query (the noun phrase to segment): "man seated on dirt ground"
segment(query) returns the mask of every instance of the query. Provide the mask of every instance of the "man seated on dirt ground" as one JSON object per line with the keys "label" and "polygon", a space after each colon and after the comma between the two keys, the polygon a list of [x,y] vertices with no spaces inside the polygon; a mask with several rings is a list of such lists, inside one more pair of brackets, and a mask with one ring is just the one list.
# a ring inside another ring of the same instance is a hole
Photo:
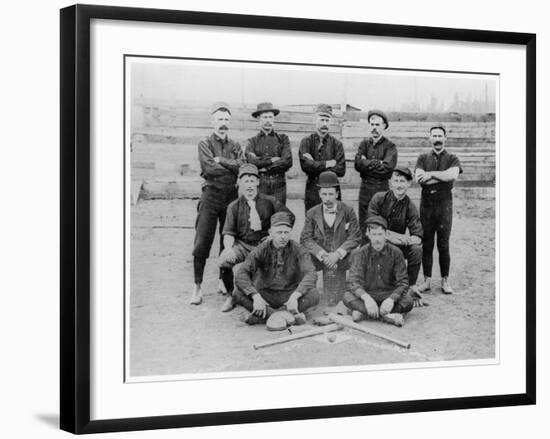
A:
{"label": "man seated on dirt ground", "polygon": [[380,319],[401,327],[404,323],[404,314],[412,310],[413,306],[413,299],[408,293],[408,282],[404,256],[398,248],[386,240],[387,223],[385,219],[379,216],[373,216],[366,219],[366,232],[370,242],[354,252],[352,256],[349,274],[348,290],[344,295],[344,303],[352,312],[353,321],[359,321],[366,317],[373,319]]}
{"label": "man seated on dirt ground", "polygon": [[342,298],[345,287],[346,270],[349,270],[350,252],[361,244],[361,234],[356,215],[352,207],[336,199],[340,188],[337,175],[331,171],[325,171],[319,175],[318,185],[321,203],[312,208],[306,213],[305,222],[300,239],[301,244],[310,252],[312,260],[317,271],[323,271],[323,284],[324,294],[328,299],[328,305],[336,305]]}
{"label": "man seated on dirt ground", "polygon": [[390,180],[390,190],[376,193],[370,201],[366,218],[373,216],[382,216],[387,222],[388,228],[386,235],[387,241],[398,247],[402,252],[407,262],[407,269],[409,289],[415,299],[415,305],[422,306],[423,304],[418,288],[416,284],[422,261],[422,245],[423,231],[419,213],[416,206],[407,194],[413,178],[412,172],[406,167],[396,167],[393,171]]}
{"label": "man seated on dirt ground", "polygon": [[245,319],[246,323],[251,325],[265,322],[275,309],[284,309],[295,316],[296,323],[305,323],[306,317],[304,312],[319,303],[320,295],[316,288],[317,275],[310,257],[306,249],[296,242],[289,238],[294,224],[294,216],[287,212],[277,212],[271,218],[271,225],[268,238],[251,252],[236,272],[233,296],[235,303],[241,305],[250,312]]}
{"label": "man seated on dirt ground", "polygon": [[[291,212],[282,203],[272,196],[262,194],[257,191],[260,183],[259,172],[256,166],[252,164],[243,164],[239,170],[238,186],[240,195],[238,199],[230,203],[227,210],[223,231],[222,230],[224,248],[218,260],[218,264],[222,272],[222,278],[228,292],[233,292],[233,267],[237,264],[242,263],[251,251],[268,236],[271,215],[279,211]],[[222,308],[223,313],[229,311],[235,306],[230,293]]]}

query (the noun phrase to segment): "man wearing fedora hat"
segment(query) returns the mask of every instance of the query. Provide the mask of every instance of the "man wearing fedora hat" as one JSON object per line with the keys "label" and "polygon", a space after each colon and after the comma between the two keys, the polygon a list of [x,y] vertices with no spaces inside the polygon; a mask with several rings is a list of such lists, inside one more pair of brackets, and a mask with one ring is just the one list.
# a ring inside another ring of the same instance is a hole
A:
{"label": "man wearing fedora hat", "polygon": [[402,252],[395,246],[387,241],[386,234],[388,225],[386,220],[379,216],[370,216],[366,222],[366,230],[369,237],[369,242],[353,253],[349,272],[348,289],[344,295],[343,302],[352,312],[352,317],[355,322],[367,317],[371,319],[380,319],[398,326],[404,326],[404,315],[413,309],[413,300],[408,291],[408,283],[405,262]]}
{"label": "man wearing fedora hat", "polygon": [[452,185],[462,171],[462,166],[457,156],[446,151],[445,145],[447,139],[445,126],[438,123],[430,127],[429,134],[429,139],[432,146],[432,151],[420,155],[417,161],[415,173],[416,179],[422,188],[421,194],[420,215],[424,230],[423,251],[423,264],[424,281],[420,286],[421,291],[431,290],[434,240],[437,236],[437,242],[441,279],[441,289],[444,294],[452,294],[453,290],[448,278],[450,270],[450,252],[449,243],[452,226],[453,208]]}
{"label": "man wearing fedora hat", "polygon": [[229,204],[222,233],[224,248],[218,260],[218,264],[222,270],[223,280],[229,295],[221,310],[227,312],[233,308],[233,302],[231,294],[233,290],[233,266],[243,262],[248,254],[267,237],[270,225],[270,219],[273,214],[280,211],[290,212],[283,204],[273,197],[258,192],[259,180],[259,172],[255,165],[247,163],[241,166],[239,170],[238,186],[240,194],[239,198]]}
{"label": "man wearing fedora hat", "polygon": [[294,215],[288,212],[278,212],[273,214],[270,220],[269,238],[256,247],[247,257],[236,273],[233,296],[235,303],[244,307],[250,312],[244,321],[248,324],[264,323],[274,309],[284,308],[304,323],[306,318],[303,312],[319,303],[319,294],[316,288],[317,274],[306,249],[290,238],[294,222]]}
{"label": "man wearing fedora hat", "polygon": [[369,137],[363,140],[359,145],[354,164],[356,170],[360,173],[361,179],[358,208],[359,223],[361,228],[363,239],[365,239],[365,221],[367,217],[367,212],[370,201],[374,194],[381,191],[387,191],[389,187],[388,181],[397,163],[398,155],[396,145],[383,135],[389,126],[389,122],[387,116],[383,111],[377,109],[368,111],[367,118],[369,126]]}
{"label": "man wearing fedora hat", "polygon": [[305,208],[306,212],[313,207],[321,202],[317,185],[319,175],[323,172],[329,170],[333,172],[339,177],[344,177],[346,169],[344,149],[342,143],[329,133],[330,125],[332,117],[332,106],[325,104],[321,104],[316,107],[315,116],[316,131],[310,135],[302,139],[299,149],[299,156],[301,168],[307,175],[305,194]]}
{"label": "man wearing fedora hat", "polygon": [[282,204],[286,204],[286,181],[285,174],[292,166],[292,156],[289,139],[287,135],[279,133],[274,130],[275,121],[275,117],[279,114],[280,110],[274,107],[272,103],[268,102],[262,102],[257,105],[257,109],[252,113],[252,117],[256,118],[259,124],[260,130],[256,136],[249,138],[246,148],[246,155],[248,162],[253,164],[258,168],[260,177],[260,183],[259,190],[261,193],[273,196],[279,200]]}
{"label": "man wearing fedora hat", "polygon": [[361,243],[361,235],[356,215],[352,207],[337,199],[339,184],[338,178],[334,172],[326,171],[320,174],[318,182],[319,195],[322,202],[309,210],[306,214],[304,227],[301,234],[300,242],[310,253],[317,271],[323,270],[323,283],[324,291],[330,305],[338,303],[344,291],[346,271],[349,267],[349,254]]}
{"label": "man wearing fedora hat", "polygon": [[[201,176],[204,180],[201,197],[197,207],[197,214],[195,226],[195,235],[193,252],[194,284],[190,304],[199,305],[202,301],[202,284],[205,265],[211,249],[218,225],[221,234],[225,219],[227,206],[237,197],[236,181],[239,168],[245,161],[244,154],[240,145],[228,137],[228,133],[231,116],[231,109],[226,103],[218,102],[211,107],[211,121],[214,133],[199,143],[198,152],[201,171]],[[223,242],[220,242],[220,253],[223,249]],[[220,288],[223,288],[220,271]]]}
{"label": "man wearing fedora hat", "polygon": [[369,204],[367,218],[375,216],[383,217],[387,222],[387,240],[401,250],[407,262],[407,270],[409,287],[416,297],[420,297],[416,284],[422,261],[422,247],[423,229],[417,207],[406,193],[411,184],[413,176],[409,168],[400,166],[394,169],[390,181],[390,190],[376,193],[372,198]]}

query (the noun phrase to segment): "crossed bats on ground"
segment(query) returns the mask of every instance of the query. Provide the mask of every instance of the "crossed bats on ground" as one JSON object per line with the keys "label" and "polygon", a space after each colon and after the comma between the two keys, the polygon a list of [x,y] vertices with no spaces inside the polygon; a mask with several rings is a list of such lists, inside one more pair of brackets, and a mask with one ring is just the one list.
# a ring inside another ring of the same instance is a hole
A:
{"label": "crossed bats on ground", "polygon": [[304,338],[335,331],[340,330],[346,327],[365,333],[390,342],[407,349],[410,349],[411,345],[409,342],[405,342],[369,328],[352,321],[344,316],[334,313],[330,313],[324,326],[285,336],[275,339],[259,343],[253,345],[254,349],[258,349]]}

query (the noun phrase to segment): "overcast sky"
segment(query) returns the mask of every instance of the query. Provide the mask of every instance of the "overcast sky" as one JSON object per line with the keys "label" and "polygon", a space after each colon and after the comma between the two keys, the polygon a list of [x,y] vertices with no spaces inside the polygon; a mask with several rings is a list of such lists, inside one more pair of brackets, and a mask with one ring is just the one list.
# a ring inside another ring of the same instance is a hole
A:
{"label": "overcast sky", "polygon": [[175,99],[208,104],[217,100],[252,106],[261,101],[270,101],[279,106],[295,104],[316,104],[320,102],[335,104],[345,102],[364,110],[375,107],[391,111],[421,110],[426,111],[447,111],[456,99],[465,102],[478,101],[478,108],[484,112],[495,112],[495,98],[498,77],[485,75],[470,75],[442,73],[400,72],[385,70],[306,67],[299,66],[199,61],[171,60],[159,62],[136,62],[131,64],[132,97]]}

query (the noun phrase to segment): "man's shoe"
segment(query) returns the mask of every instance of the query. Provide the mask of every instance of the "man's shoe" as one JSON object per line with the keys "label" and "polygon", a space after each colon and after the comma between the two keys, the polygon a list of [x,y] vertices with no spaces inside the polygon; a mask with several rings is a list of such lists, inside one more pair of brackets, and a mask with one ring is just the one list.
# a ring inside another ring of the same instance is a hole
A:
{"label": "man's shoe", "polygon": [[202,302],[202,292],[199,288],[199,290],[193,290],[189,303],[192,305],[200,305]]}
{"label": "man's shoe", "polygon": [[424,281],[419,285],[417,287],[419,291],[419,292],[423,292],[431,290],[431,278],[429,277],[425,277]]}
{"label": "man's shoe", "polygon": [[387,314],[386,314],[381,317],[384,322],[392,324],[396,326],[401,327],[404,325],[404,318],[402,314],[398,313],[389,313]]}
{"label": "man's shoe", "polygon": [[295,322],[293,323],[296,325],[301,325],[305,324],[307,320],[305,315],[302,311],[302,313],[295,314],[294,317]]}
{"label": "man's shoe", "polygon": [[364,320],[365,318],[364,314],[359,311],[355,310],[353,310],[351,315],[354,322],[358,322]]}
{"label": "man's shoe", "polygon": [[454,292],[452,288],[448,279],[448,277],[443,277],[442,280],[441,286],[443,294],[453,294]]}
{"label": "man's shoe", "polygon": [[225,301],[221,309],[221,312],[227,312],[231,311],[235,307],[235,303],[233,297],[230,295]]}

